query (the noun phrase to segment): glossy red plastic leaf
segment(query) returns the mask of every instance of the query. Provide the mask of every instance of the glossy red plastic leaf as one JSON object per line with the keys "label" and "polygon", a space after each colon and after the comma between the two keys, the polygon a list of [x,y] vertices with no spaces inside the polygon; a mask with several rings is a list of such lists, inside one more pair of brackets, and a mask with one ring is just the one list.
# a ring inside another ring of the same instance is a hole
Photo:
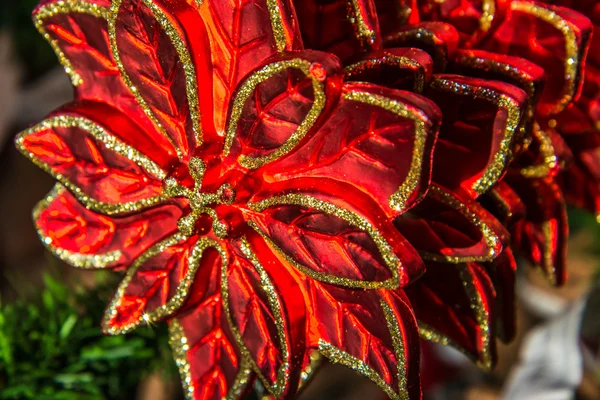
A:
{"label": "glossy red plastic leaf", "polygon": [[211,60],[213,75],[212,80],[214,107],[214,124],[218,134],[223,136],[226,129],[228,112],[233,94],[242,80],[252,71],[280,52],[302,49],[302,41],[291,0],[233,0],[229,1],[213,0],[201,1],[198,10],[206,27],[210,42],[210,53],[201,55]]}
{"label": "glossy red plastic leaf", "polygon": [[310,284],[310,296],[315,315],[312,341],[314,346],[318,346],[320,353],[333,362],[342,364],[358,371],[373,381],[392,399],[421,399],[418,370],[419,362],[417,325],[407,300],[402,292],[378,291],[352,291],[331,285],[314,282]]}
{"label": "glossy red plastic leaf", "polygon": [[42,241],[51,252],[63,261],[80,268],[107,268],[122,269],[128,266],[144,251],[158,241],[177,230],[177,220],[182,214],[181,208],[171,205],[166,205],[143,211],[131,216],[119,217],[111,217],[99,214],[89,210],[79,203],[73,195],[63,187],[57,185],[47,198],[39,203],[34,211],[34,219],[38,233]]}
{"label": "glossy red plastic leaf", "polygon": [[399,230],[420,253],[423,258],[427,260],[456,263],[469,262],[482,262],[491,261],[500,254],[503,248],[503,243],[507,240],[508,234],[500,223],[488,212],[475,201],[468,196],[460,192],[451,192],[438,186],[432,186],[426,198],[408,213],[395,219],[395,225]]}
{"label": "glossy red plastic leaf", "polygon": [[216,265],[206,277],[208,284],[203,296],[194,301],[188,303],[187,311],[180,314],[169,323],[170,342],[183,384],[186,397],[195,400],[220,400],[227,397],[238,398],[243,394],[248,391],[254,379],[254,375],[249,364],[243,357],[231,332],[223,308],[220,285],[221,275],[221,264]]}
{"label": "glossy red plastic leaf", "polygon": [[495,361],[495,323],[496,317],[494,306],[496,293],[490,278],[483,267],[475,263],[452,265],[430,262],[427,265],[427,273],[415,284],[407,289],[407,294],[414,309],[419,325],[421,336],[428,340],[454,346],[475,360],[483,367],[488,369],[492,367]]}
{"label": "glossy red plastic leaf", "polygon": [[347,61],[357,57],[360,53],[378,49],[381,45],[381,40],[374,0],[294,0],[303,40],[306,48],[315,50],[326,51],[336,55],[343,61]]}
{"label": "glossy red plastic leaf", "polygon": [[428,187],[433,146],[437,134],[439,119],[439,109],[424,97],[369,84],[347,83],[343,87],[341,99],[326,123],[305,142],[296,152],[276,163],[265,172],[279,182],[295,178],[331,179],[348,184],[363,192],[383,207],[388,216],[394,216],[411,207],[421,199]]}
{"label": "glossy red plastic leaf", "polygon": [[148,249],[132,263],[117,290],[105,314],[103,325],[105,332],[115,334],[131,331],[141,323],[153,323],[171,316],[183,306],[186,301],[194,302],[198,298],[203,296],[206,289],[211,283],[207,279],[212,270],[223,263],[219,243],[206,237],[200,238],[195,237],[189,238],[177,233],[162,240]]}
{"label": "glossy red plastic leaf", "polygon": [[[514,86],[494,81],[489,81],[453,75],[437,75],[431,85],[426,95],[437,103],[443,111],[443,122],[434,156],[433,181],[449,189],[460,187],[474,197],[485,192],[501,179],[508,166],[511,146],[525,108],[527,97],[523,91]],[[469,162],[457,163],[456,160],[469,160]]]}

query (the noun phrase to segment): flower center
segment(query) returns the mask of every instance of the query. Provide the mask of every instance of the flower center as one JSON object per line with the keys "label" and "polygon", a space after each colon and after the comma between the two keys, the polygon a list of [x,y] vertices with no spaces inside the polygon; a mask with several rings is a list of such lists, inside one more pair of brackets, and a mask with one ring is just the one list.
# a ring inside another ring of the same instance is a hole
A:
{"label": "flower center", "polygon": [[206,165],[200,158],[190,158],[189,167],[190,174],[195,182],[195,186],[193,190],[178,183],[175,178],[171,177],[165,180],[165,192],[168,197],[186,197],[189,201],[192,212],[178,221],[178,227],[181,233],[187,236],[193,235],[196,230],[196,226],[199,219],[202,215],[207,214],[212,220],[212,229],[217,236],[223,239],[227,234],[227,228],[226,224],[220,221],[216,212],[211,206],[222,204],[230,204],[234,202],[236,197],[235,191],[231,185],[227,183],[221,185],[215,193],[202,192],[202,181],[206,171]]}

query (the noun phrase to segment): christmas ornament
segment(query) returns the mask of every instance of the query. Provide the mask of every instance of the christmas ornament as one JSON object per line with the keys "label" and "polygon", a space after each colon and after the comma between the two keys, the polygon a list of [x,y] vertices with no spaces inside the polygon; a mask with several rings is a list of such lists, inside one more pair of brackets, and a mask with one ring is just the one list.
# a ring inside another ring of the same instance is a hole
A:
{"label": "christmas ornament", "polygon": [[[508,341],[514,333],[513,298],[515,264],[511,242],[559,283],[564,280],[562,258],[566,227],[561,185],[576,184],[590,201],[596,188],[588,142],[559,131],[559,116],[567,118],[579,93],[591,26],[585,17],[565,8],[529,2],[463,2],[238,0],[227,2],[212,0],[52,0],[42,2],[33,14],[36,25],[55,50],[75,86],[75,100],[17,137],[17,148],[59,181],[56,187],[34,210],[35,223],[43,243],[59,258],[79,268],[123,271],[124,277],[107,310],[102,326],[109,335],[128,332],[141,324],[169,322],[173,349],[188,399],[242,398],[258,378],[273,398],[292,398],[311,376],[322,357],[347,366],[370,378],[392,399],[421,399],[419,379],[419,337],[455,346],[487,369],[494,364],[496,335]],[[577,157],[576,167],[566,167],[571,154]]]}

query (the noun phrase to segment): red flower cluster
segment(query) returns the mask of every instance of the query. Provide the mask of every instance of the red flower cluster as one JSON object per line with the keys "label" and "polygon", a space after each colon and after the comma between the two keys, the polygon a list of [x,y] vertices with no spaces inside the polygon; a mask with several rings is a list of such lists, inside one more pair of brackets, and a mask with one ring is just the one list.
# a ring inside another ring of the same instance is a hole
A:
{"label": "red flower cluster", "polygon": [[[373,379],[391,399],[421,399],[419,379],[419,336],[458,347],[485,368],[494,365],[496,336],[508,341],[514,333],[513,294],[515,267],[513,249],[520,252],[558,284],[565,280],[564,257],[567,228],[565,201],[600,212],[600,142],[599,127],[600,50],[592,53],[582,82],[592,23],[573,10],[545,3],[511,0],[441,1],[427,0],[45,0],[34,12],[35,25],[51,44],[75,85],[75,100],[17,137],[18,149],[58,180],[57,186],[34,210],[35,223],[42,241],[56,256],[79,268],[107,268],[126,273],[105,315],[103,327],[110,335],[129,331],[140,325],[167,319],[186,394],[191,399],[240,399],[257,378],[274,398],[291,398],[315,370],[321,355]],[[565,1],[566,6],[580,9],[599,23],[600,11],[593,1]]]}

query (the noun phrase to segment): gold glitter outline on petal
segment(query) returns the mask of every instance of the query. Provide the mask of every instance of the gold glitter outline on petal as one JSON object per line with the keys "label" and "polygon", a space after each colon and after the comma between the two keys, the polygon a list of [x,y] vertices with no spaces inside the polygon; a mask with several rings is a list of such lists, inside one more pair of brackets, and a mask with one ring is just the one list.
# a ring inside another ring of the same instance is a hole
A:
{"label": "gold glitter outline on petal", "polygon": [[[565,45],[565,60],[564,64],[566,85],[563,89],[563,96],[556,105],[552,108],[551,112],[555,114],[563,111],[572,100],[575,94],[577,84],[575,83],[580,79],[582,72],[579,68],[583,68],[579,59],[579,49],[577,44],[576,35],[570,23],[551,10],[535,3],[520,1],[513,1],[511,4],[511,11],[518,11],[532,15],[551,25],[563,34]],[[572,63],[568,62],[572,59]]]}
{"label": "gold glitter outline on petal", "polygon": [[118,250],[102,254],[86,254],[73,252],[63,249],[54,246],[50,237],[46,237],[38,223],[39,218],[42,212],[59,196],[68,190],[58,182],[51,191],[40,201],[36,205],[33,210],[32,215],[37,233],[41,241],[48,251],[58,258],[74,267],[84,269],[101,269],[108,268],[116,264],[123,254]]}
{"label": "gold glitter outline on petal", "polygon": [[358,0],[347,0],[347,18],[355,30],[355,35],[364,51],[368,51],[372,49],[377,37],[376,31],[370,27],[368,25],[362,12],[361,8],[358,3]]}
{"label": "gold glitter outline on petal", "polygon": [[109,133],[99,125],[87,118],[64,115],[59,115],[47,119],[36,125],[18,134],[15,142],[17,149],[37,166],[46,172],[71,191],[76,198],[88,209],[107,215],[115,215],[138,211],[157,205],[167,199],[163,194],[141,200],[124,203],[108,203],[96,200],[89,196],[81,188],[61,174],[55,172],[51,166],[30,153],[24,144],[25,138],[29,135],[39,133],[46,129],[63,128],[78,128],[84,130],[92,137],[100,142],[108,149],[130,160],[140,167],[149,174],[158,179],[163,179],[167,174],[150,159],[135,149]]}
{"label": "gold glitter outline on petal", "polygon": [[431,87],[461,95],[467,95],[473,98],[485,100],[490,102],[498,108],[503,108],[507,113],[506,127],[498,151],[492,155],[493,160],[488,165],[482,176],[474,183],[471,189],[478,194],[483,194],[496,183],[503,173],[511,155],[513,138],[521,120],[521,114],[520,109],[515,100],[504,94],[499,93],[494,89],[479,87],[442,78],[434,78],[431,84]]}
{"label": "gold glitter outline on petal", "polygon": [[271,23],[271,26],[277,47],[279,52],[284,52],[287,48],[289,44],[284,29],[283,17],[281,13],[281,9],[279,6],[278,0],[267,0],[267,6]]}
{"label": "gold glitter outline on petal", "polygon": [[444,41],[439,38],[434,32],[423,27],[418,27],[391,34],[384,39],[384,43],[391,41],[400,40],[405,42],[408,40],[416,40],[434,47],[439,55],[439,57],[432,57],[435,65],[437,62],[441,63],[441,70],[445,70],[448,63],[448,53],[447,48],[443,45]]}
{"label": "gold glitter outline on petal", "polygon": [[190,238],[180,233],[177,233],[164,239],[147,250],[134,261],[128,269],[126,274],[119,285],[105,313],[102,324],[104,332],[113,335],[129,332],[133,330],[143,322],[151,324],[163,319],[171,315],[181,307],[187,298],[194,279],[195,274],[200,267],[201,261],[204,251],[210,248],[220,249],[220,244],[214,240],[205,237],[198,239],[194,246],[192,251],[188,258],[188,268],[186,273],[179,283],[173,296],[164,304],[149,312],[145,313],[136,321],[120,327],[114,327],[110,326],[110,321],[114,318],[117,313],[117,309],[126,290],[139,268],[152,258],[158,255],[170,247],[176,246]]}
{"label": "gold glitter outline on petal", "polygon": [[520,172],[523,177],[530,179],[548,177],[556,167],[558,163],[558,160],[554,146],[548,134],[543,130],[541,128],[537,122],[535,122],[533,128],[532,136],[539,141],[539,151],[543,158],[542,163],[521,168]]}
{"label": "gold glitter outline on petal", "polygon": [[286,344],[287,333],[285,327],[283,313],[279,298],[268,274],[250,247],[246,237],[241,237],[241,249],[247,259],[252,265],[260,276],[261,286],[268,299],[269,305],[275,321],[280,346],[280,350],[283,361],[278,369],[276,381],[272,384],[265,377],[245,344],[241,334],[233,320],[230,310],[228,287],[227,266],[223,266],[221,278],[221,285],[222,299],[228,321],[232,332],[244,357],[251,365],[254,371],[258,376],[269,393],[276,397],[280,397],[284,392],[288,385],[290,370],[290,357],[289,350]]}
{"label": "gold glitter outline on petal", "polygon": [[271,197],[255,203],[249,203],[248,206],[252,211],[261,212],[268,208],[280,205],[295,205],[315,209],[343,220],[367,233],[375,243],[392,276],[392,277],[382,282],[364,281],[336,276],[311,269],[297,262],[276,245],[252,220],[248,222],[281,256],[295,268],[306,275],[318,281],[352,288],[367,289],[394,289],[400,286],[399,271],[402,264],[385,238],[369,221],[357,214],[328,202],[306,195],[292,194]]}
{"label": "gold glitter outline on petal", "polygon": [[398,393],[393,387],[386,383],[382,377],[370,366],[365,362],[353,356],[349,353],[322,339],[319,339],[318,348],[320,353],[333,363],[338,363],[358,372],[369,379],[382,389],[391,400],[406,400],[410,399],[407,389],[408,384],[406,375],[400,371],[406,372],[406,361],[403,338],[398,321],[391,307],[385,300],[381,300],[380,305],[384,314],[386,321],[392,340],[394,354],[396,358],[398,385]]}
{"label": "gold glitter outline on petal", "polygon": [[[189,341],[185,334],[184,329],[178,319],[171,319],[169,326],[169,343],[172,349],[175,362],[178,368],[183,389],[186,400],[193,400],[195,395],[196,390],[191,371],[191,366],[188,360],[187,353],[189,349]],[[228,400],[238,399],[248,384],[252,371],[248,363],[245,359],[241,359],[239,366],[239,371],[233,383],[229,389],[226,395],[223,399]]]}
{"label": "gold glitter outline on petal", "polygon": [[65,0],[46,4],[37,10],[33,17],[34,23],[38,31],[46,40],[50,44],[60,63],[71,80],[74,87],[83,84],[83,80],[74,68],[70,61],[62,50],[57,40],[53,39],[51,35],[46,30],[44,26],[45,20],[61,14],[77,13],[89,15],[106,20],[109,12],[108,8],[83,0]]}
{"label": "gold glitter outline on petal", "polygon": [[378,65],[395,66],[401,68],[414,68],[415,80],[413,88],[413,92],[420,93],[424,91],[426,75],[422,65],[416,61],[406,56],[398,56],[390,54],[386,54],[379,58],[373,58],[359,61],[344,68],[345,77],[349,80],[353,80],[352,75],[357,72],[368,68],[373,64]]}
{"label": "gold glitter outline on petal", "polygon": [[255,169],[274,161],[292,151],[312,128],[325,106],[326,96],[322,80],[314,76],[310,69],[316,65],[307,60],[297,58],[289,60],[278,61],[267,65],[249,76],[241,85],[232,103],[231,113],[226,132],[223,154],[228,155],[231,149],[244,106],[258,85],[279,73],[291,68],[299,70],[312,80],[313,85],[314,101],[305,118],[294,133],[278,148],[267,156],[254,157],[241,155],[238,160],[239,164],[249,169]]}
{"label": "gold glitter outline on petal", "polygon": [[[192,124],[193,131],[197,142],[196,146],[202,145],[202,130],[200,122],[200,117],[201,113],[199,108],[198,93],[198,83],[195,68],[191,57],[184,40],[169,19],[157,5],[151,0],[142,0],[145,6],[149,8],[162,30],[166,33],[177,53],[179,61],[182,65],[186,79],[186,93]],[[111,52],[121,74],[123,80],[134,96],[146,115],[152,120],[158,130],[170,143],[176,151],[179,158],[183,158],[182,152],[173,139],[166,131],[148,104],[139,92],[129,76],[121,59],[117,44],[116,23],[123,0],[112,0],[108,17],[108,28]]]}
{"label": "gold glitter outline on petal", "polygon": [[343,94],[344,99],[350,101],[358,102],[381,108],[400,117],[412,120],[415,124],[415,138],[412,153],[411,165],[405,181],[389,199],[389,206],[393,209],[400,212],[405,209],[410,196],[417,187],[422,177],[423,158],[425,154],[427,137],[428,136],[425,123],[426,117],[420,112],[396,100],[383,96],[364,91],[353,90]]}
{"label": "gold glitter outline on petal", "polygon": [[[552,248],[550,244],[553,238],[552,232],[553,228],[552,225],[552,221],[544,221],[542,225],[542,234],[544,239],[543,244],[543,249],[542,253],[544,261],[542,264],[544,264],[547,266],[540,268],[543,270],[544,274],[551,284],[555,286],[557,281],[556,276],[556,266],[553,259]],[[558,232],[558,226],[557,229],[557,234]]]}
{"label": "gold glitter outline on petal", "polygon": [[[489,262],[494,260],[502,251],[502,247],[500,237],[494,233],[492,229],[463,203],[449,192],[438,186],[431,185],[428,195],[453,208],[466,218],[480,231],[488,248],[488,255],[482,256],[456,256],[432,253],[430,252],[418,252],[424,260],[428,260],[456,264],[467,262]],[[496,250],[499,244],[500,248]]]}

